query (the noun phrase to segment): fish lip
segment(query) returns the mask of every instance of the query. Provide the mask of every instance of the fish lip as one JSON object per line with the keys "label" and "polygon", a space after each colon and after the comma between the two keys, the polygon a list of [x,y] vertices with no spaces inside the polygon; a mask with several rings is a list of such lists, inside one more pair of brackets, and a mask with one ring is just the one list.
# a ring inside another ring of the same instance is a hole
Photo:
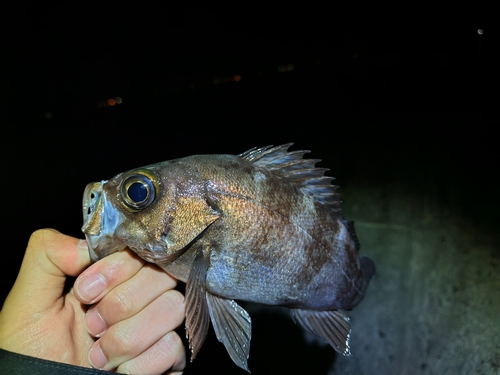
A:
{"label": "fish lip", "polygon": [[82,230],[85,235],[88,244],[89,254],[92,263],[96,262],[100,259],[116,251],[122,250],[126,248],[126,244],[115,235],[117,228],[124,222],[125,217],[112,203],[108,198],[106,192],[103,188],[107,181],[88,183],[84,192],[82,207],[83,211],[83,223]]}
{"label": "fish lip", "polygon": [[91,262],[91,265],[99,260],[99,256],[98,256],[95,248],[91,245],[93,242],[91,236],[87,234],[85,234],[86,242],[87,240],[89,254]]}
{"label": "fish lip", "polygon": [[90,258],[92,264],[105,257],[115,252],[123,250],[127,247],[125,243],[120,240],[108,235],[100,236],[96,236],[85,234],[88,246]]}

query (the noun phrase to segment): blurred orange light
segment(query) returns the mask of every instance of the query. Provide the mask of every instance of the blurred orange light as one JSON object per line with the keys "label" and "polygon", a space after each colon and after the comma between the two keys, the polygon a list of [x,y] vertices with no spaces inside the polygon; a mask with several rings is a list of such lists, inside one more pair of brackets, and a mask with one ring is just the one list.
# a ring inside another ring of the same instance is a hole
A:
{"label": "blurred orange light", "polygon": [[241,76],[237,74],[235,75],[234,76],[234,81],[236,81],[237,82],[241,80]]}
{"label": "blurred orange light", "polygon": [[113,99],[109,99],[107,102],[109,106],[114,106],[116,103],[117,102]]}
{"label": "blurred orange light", "polygon": [[278,71],[281,73],[290,71],[294,70],[294,65],[291,63],[287,65],[282,65],[278,67]]}

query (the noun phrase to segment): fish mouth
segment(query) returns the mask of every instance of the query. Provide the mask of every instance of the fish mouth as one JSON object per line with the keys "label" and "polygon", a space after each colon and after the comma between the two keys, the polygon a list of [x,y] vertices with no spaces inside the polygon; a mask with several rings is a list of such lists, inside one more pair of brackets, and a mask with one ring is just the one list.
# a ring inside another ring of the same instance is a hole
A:
{"label": "fish mouth", "polygon": [[85,234],[88,246],[91,263],[94,263],[103,258],[115,252],[123,250],[127,247],[122,241],[117,240],[112,237],[108,236],[94,236],[87,234]]}
{"label": "fish mouth", "polygon": [[88,249],[90,257],[91,263],[92,264],[98,261],[101,258],[97,255],[98,251],[96,246],[94,249],[94,246],[90,244],[94,243],[93,242],[93,236],[89,236],[88,234],[85,234],[86,241],[88,245]]}
{"label": "fish mouth", "polygon": [[117,229],[125,220],[125,216],[118,210],[114,206],[107,197],[106,192],[102,189],[106,181],[91,183],[87,185],[84,192],[82,205],[84,222],[81,230],[85,235],[88,245],[90,258],[92,263],[114,252],[122,250],[126,248],[125,243],[119,239],[116,238],[115,233]]}

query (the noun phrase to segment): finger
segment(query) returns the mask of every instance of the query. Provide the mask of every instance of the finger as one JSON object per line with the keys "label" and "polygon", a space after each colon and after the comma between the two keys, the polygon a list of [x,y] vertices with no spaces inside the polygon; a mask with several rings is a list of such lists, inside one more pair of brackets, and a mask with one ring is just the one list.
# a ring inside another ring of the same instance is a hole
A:
{"label": "finger", "polygon": [[149,348],[169,332],[172,331],[182,323],[184,319],[184,298],[182,294],[175,290],[170,290],[164,293],[134,316],[109,327],[99,340],[97,340],[89,354],[89,361],[96,368],[110,370],[135,357]]}
{"label": "finger", "polygon": [[162,374],[170,369],[170,374],[181,374],[185,367],[186,363],[185,349],[182,341],[176,332],[172,331],[167,334],[145,351],[134,358],[121,364],[116,370],[118,373],[129,374]]}
{"label": "finger", "polygon": [[117,286],[102,298],[98,303],[88,310],[86,318],[87,328],[88,332],[96,337],[100,337],[108,327],[118,322],[129,318],[136,314],[166,291],[174,288],[178,281],[159,268],[151,264],[146,264],[129,280]]}
{"label": "finger", "polygon": [[125,250],[114,253],[104,258],[93,264],[80,275],[75,282],[74,289],[75,295],[79,301],[85,304],[90,304],[98,301],[111,290],[132,277],[141,269],[145,262],[135,254],[129,250]]}
{"label": "finger", "polygon": [[54,305],[55,301],[61,297],[67,275],[76,276],[91,263],[85,242],[73,237],[68,236],[52,229],[42,229],[34,232],[30,237],[22,265],[15,283],[9,295],[10,299],[18,299],[25,304],[31,300],[35,311],[42,311]]}

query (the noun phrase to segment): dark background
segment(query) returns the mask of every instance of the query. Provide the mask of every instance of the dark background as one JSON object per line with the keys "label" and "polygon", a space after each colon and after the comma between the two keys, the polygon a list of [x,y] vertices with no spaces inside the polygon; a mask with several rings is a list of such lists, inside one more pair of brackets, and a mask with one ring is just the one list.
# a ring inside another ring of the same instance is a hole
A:
{"label": "dark background", "polygon": [[[294,149],[312,149],[310,156],[323,159],[319,166],[328,167],[341,188],[348,219],[363,220],[363,212],[355,209],[356,201],[390,200],[394,185],[425,194],[430,188],[435,203],[453,210],[453,215],[494,237],[499,223],[498,174],[499,76],[499,29],[492,10],[479,3],[469,8],[434,9],[407,5],[397,8],[380,5],[340,4],[311,1],[298,4],[278,2],[207,2],[189,0],[130,4],[113,2],[95,3],[48,2],[5,4],[1,6],[2,39],[0,69],[3,254],[2,301],[14,281],[31,231],[48,226],[81,238],[81,196],[87,182],[105,179],[125,170],[168,159],[203,153],[240,153],[252,147],[295,141]],[[332,349],[306,344],[299,329],[279,314],[255,311],[250,367],[253,373],[326,373],[337,361]],[[231,373],[234,369],[222,347],[212,336],[186,374],[209,370]],[[407,373],[434,373],[429,363]],[[485,362],[496,372],[500,366],[499,356]],[[494,273],[498,275],[498,246],[494,246]],[[121,97],[122,104],[107,105],[107,100]],[[383,264],[385,256],[380,256],[376,264]]]}

